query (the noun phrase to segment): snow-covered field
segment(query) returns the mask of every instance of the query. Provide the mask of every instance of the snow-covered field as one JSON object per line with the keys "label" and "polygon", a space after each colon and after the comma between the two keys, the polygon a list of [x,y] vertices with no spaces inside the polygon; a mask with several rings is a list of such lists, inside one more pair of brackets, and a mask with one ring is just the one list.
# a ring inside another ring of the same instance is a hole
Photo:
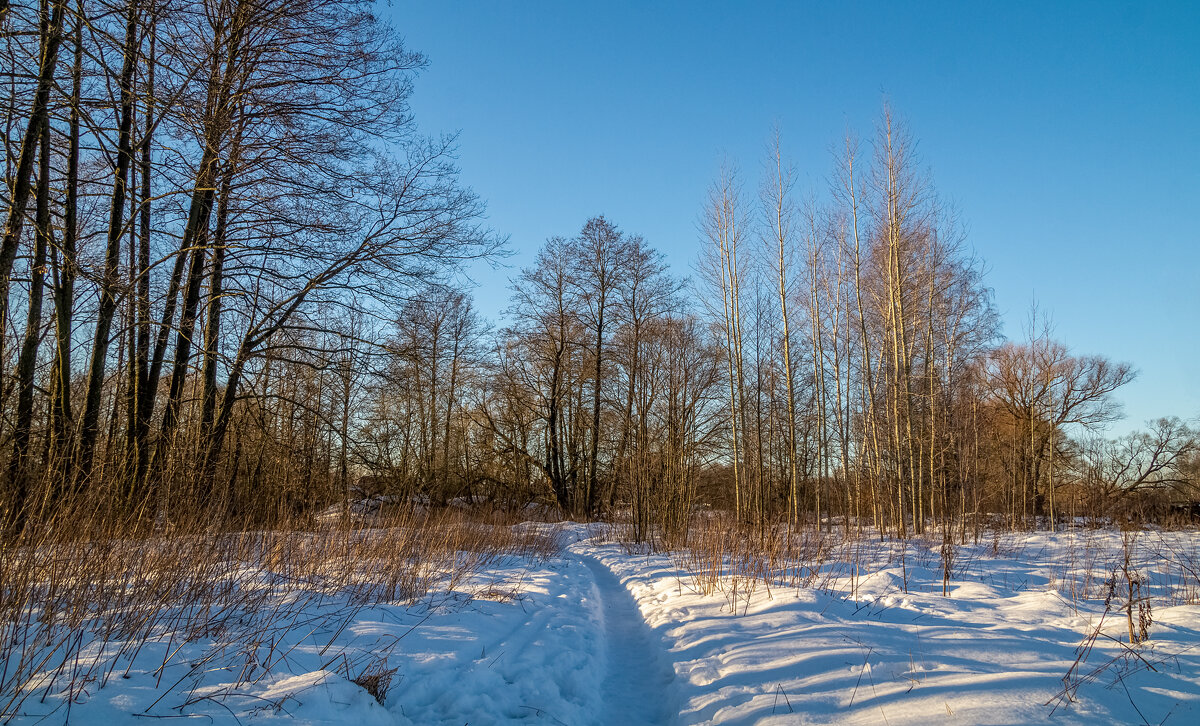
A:
{"label": "snow-covered field", "polygon": [[[696,560],[681,555],[632,553],[598,526],[525,524],[518,527],[559,528],[563,549],[550,559],[513,556],[488,565],[450,592],[439,590],[416,603],[347,608],[335,599],[308,602],[285,628],[254,642],[222,641],[222,632],[169,658],[173,642],[151,641],[107,678],[88,683],[69,704],[48,679],[12,723],[147,724],[161,721],[230,724],[489,724],[513,722],[558,724],[839,723],[887,724],[1200,723],[1200,599],[1196,590],[1200,534],[1140,532],[1132,543],[1130,570],[1149,606],[1148,640],[1130,647],[1125,607],[1128,596],[1121,532],[1086,530],[997,536],[957,550],[946,596],[939,547],[827,535],[819,562],[774,580],[739,578],[733,566],[717,579],[703,577]],[[360,683],[383,695],[381,705]]]}

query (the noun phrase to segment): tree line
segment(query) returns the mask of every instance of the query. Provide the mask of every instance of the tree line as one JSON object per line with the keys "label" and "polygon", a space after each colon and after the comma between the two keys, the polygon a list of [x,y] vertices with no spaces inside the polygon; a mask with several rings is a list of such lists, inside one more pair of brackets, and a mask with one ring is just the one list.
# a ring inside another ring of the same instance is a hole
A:
{"label": "tree line", "polygon": [[801,198],[776,134],[752,193],[730,166],[713,181],[699,217],[701,249],[693,280],[679,280],[649,243],[601,216],[587,220],[575,236],[551,238],[513,279],[504,326],[489,333],[462,295],[428,299],[402,312],[392,356],[395,375],[381,379],[368,422],[360,430],[363,467],[373,488],[444,502],[456,498],[524,503],[540,500],[579,517],[630,516],[636,537],[684,538],[690,517],[700,507],[726,508],[747,524],[780,520],[869,525],[900,536],[972,526],[1056,526],[1069,517],[1156,517],[1197,496],[1197,432],[1174,417],[1117,439],[1106,438],[1106,426],[1122,417],[1116,392],[1137,375],[1131,365],[1069,350],[1035,308],[1022,341],[1004,341],[981,261],[972,253],[961,226],[916,157],[913,137],[886,107],[870,140],[847,137],[834,155],[824,191]]}
{"label": "tree line", "polygon": [[457,179],[453,139],[420,136],[408,106],[414,76],[425,64],[366,3],[349,0],[42,0],[2,6],[6,155],[0,275],[0,451],[4,527],[12,531],[80,501],[138,523],[162,525],[186,512],[254,519],[313,514],[332,503],[374,494],[434,504],[487,501],[516,509],[536,501],[582,517],[629,516],[636,536],[681,541],[698,508],[725,508],[742,520],[865,524],[901,536],[988,519],[1016,528],[1081,515],[1121,516],[1197,496],[1197,433],[1175,418],[1113,441],[1102,429],[1121,415],[1114,393],[1136,375],[1130,365],[1071,351],[1035,313],[1022,341],[1004,341],[983,269],[951,207],[939,196],[906,127],[886,108],[866,142],[849,136],[839,144],[823,187],[801,195],[776,133],[752,185],[731,165],[714,179],[698,217],[700,253],[691,279],[678,278],[652,244],[598,215],[571,236],[552,237],[511,281],[511,304],[497,328],[478,313],[458,274],[464,261],[502,254],[502,240],[483,224],[483,203]]}
{"label": "tree line", "polygon": [[777,133],[765,152],[760,177],[751,192],[733,167],[725,167],[711,185],[699,218],[700,252],[693,280],[674,279],[655,250],[602,217],[593,218],[573,237],[548,239],[532,265],[514,278],[507,326],[495,333],[492,353],[480,350],[478,394],[462,402],[462,467],[455,479],[434,486],[448,496],[477,493],[472,487],[520,500],[550,495],[561,509],[591,518],[628,510],[636,536],[685,537],[690,514],[703,505],[727,510],[748,524],[780,520],[866,525],[900,536],[971,526],[1050,526],[1076,516],[1124,517],[1168,514],[1171,503],[1196,499],[1198,434],[1177,418],[1164,418],[1116,440],[1105,438],[1105,427],[1122,416],[1115,393],[1137,375],[1131,365],[1071,351],[1034,309],[1023,341],[1004,341],[984,272],[950,206],[943,202],[915,153],[915,140],[886,107],[870,139],[845,138],[834,155],[825,188],[801,197]]}

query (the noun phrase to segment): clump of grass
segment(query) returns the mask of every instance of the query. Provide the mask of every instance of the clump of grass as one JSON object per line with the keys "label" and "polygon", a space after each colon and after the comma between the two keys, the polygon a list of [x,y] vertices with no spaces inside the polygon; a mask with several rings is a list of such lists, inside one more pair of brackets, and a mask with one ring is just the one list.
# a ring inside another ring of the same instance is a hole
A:
{"label": "clump of grass", "polygon": [[387,658],[382,658],[372,662],[357,676],[351,680],[361,687],[381,705],[386,705],[386,699],[398,669],[387,667]]}
{"label": "clump of grass", "polygon": [[708,513],[694,519],[689,529],[688,545],[670,552],[678,567],[689,574],[689,585],[692,590],[705,595],[720,593],[726,597],[732,612],[745,612],[754,593],[763,587],[770,594],[775,587],[812,587],[830,591],[843,576],[856,577],[861,563],[854,545],[860,543],[860,538],[836,534],[815,526],[801,526],[785,521],[754,525],[739,522],[725,514]]}

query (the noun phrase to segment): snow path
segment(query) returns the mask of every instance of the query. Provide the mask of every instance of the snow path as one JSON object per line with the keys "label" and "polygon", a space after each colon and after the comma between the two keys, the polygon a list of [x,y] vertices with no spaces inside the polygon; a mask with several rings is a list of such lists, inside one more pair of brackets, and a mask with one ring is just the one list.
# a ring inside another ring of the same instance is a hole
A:
{"label": "snow path", "polygon": [[[1190,583],[1171,568],[1200,564],[1200,535],[1194,532],[1140,535],[1153,545],[1139,550],[1138,571],[1174,595],[1155,598],[1150,638],[1130,656],[1120,612],[1104,612],[1103,594],[1072,603],[1063,593],[1100,573],[1093,594],[1122,555],[1120,531],[1012,535],[1002,549],[995,543],[963,547],[965,567],[942,596],[942,574],[932,550],[907,543],[907,569],[900,569],[895,543],[853,542],[832,552],[819,587],[786,584],[740,592],[735,601],[723,592],[703,595],[687,562],[673,555],[634,553],[608,539],[606,529],[580,524],[525,524],[557,536],[562,548],[550,558],[509,557],[498,559],[447,591],[414,603],[383,603],[358,610],[339,597],[306,606],[299,616],[318,628],[279,621],[281,637],[249,651],[218,633],[189,644],[172,657],[170,637],[150,640],[135,649],[128,641],[114,641],[137,655],[126,676],[90,686],[68,706],[63,692],[26,700],[13,726],[63,723],[148,726],[146,718],[205,719],[214,726],[642,726],[646,724],[748,726],[819,724],[914,726],[1200,724],[1200,603]],[[382,705],[354,681],[373,666],[395,675]],[[272,660],[272,669],[250,682],[236,680],[243,667]],[[1080,661],[1080,643],[1103,624],[1103,635]],[[1061,698],[1064,674],[1075,672],[1073,703]],[[851,582],[848,565],[865,565],[866,572]],[[55,676],[47,667],[44,679],[48,690]]]}
{"label": "snow path", "polygon": [[582,556],[582,561],[593,575],[602,606],[603,623],[606,640],[606,675],[601,685],[600,696],[603,704],[598,723],[634,726],[645,724],[668,724],[674,722],[677,711],[670,696],[674,672],[663,660],[661,643],[651,633],[630,593],[607,567],[592,557]]}

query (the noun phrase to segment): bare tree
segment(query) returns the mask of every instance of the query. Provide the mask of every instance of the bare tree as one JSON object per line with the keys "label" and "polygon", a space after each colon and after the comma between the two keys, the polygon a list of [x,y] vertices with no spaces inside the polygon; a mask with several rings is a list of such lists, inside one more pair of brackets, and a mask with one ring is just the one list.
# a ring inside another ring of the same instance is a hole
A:
{"label": "bare tree", "polygon": [[1104,513],[1111,513],[1133,496],[1149,490],[1187,490],[1191,480],[1187,471],[1187,464],[1200,448],[1200,435],[1179,419],[1172,417],[1149,422],[1147,430],[1133,432],[1117,439],[1106,439],[1096,436],[1083,440],[1073,464],[1074,475],[1082,486],[1095,492]]}
{"label": "bare tree", "polygon": [[571,277],[578,290],[583,314],[581,318],[588,330],[592,360],[592,405],[586,488],[584,507],[589,515],[597,513],[601,498],[601,486],[598,480],[602,398],[602,390],[605,378],[606,348],[610,341],[614,324],[612,309],[618,283],[628,274],[629,242],[616,226],[601,216],[588,220],[571,246],[575,256],[576,273]]}
{"label": "bare tree", "polygon": [[781,338],[787,413],[787,449],[789,512],[792,522],[798,521],[799,513],[798,485],[799,481],[798,443],[797,438],[796,390],[791,343],[792,334],[789,322],[789,304],[792,282],[789,270],[794,251],[794,210],[791,195],[794,184],[792,169],[783,162],[779,129],[777,127],[768,151],[765,180],[760,193],[766,222],[771,234],[765,237],[774,255],[781,315]]}
{"label": "bare tree", "polygon": [[719,324],[726,355],[730,407],[728,411],[735,515],[740,518],[743,513],[743,502],[745,467],[744,455],[745,417],[745,380],[743,358],[741,291],[743,278],[738,266],[738,252],[743,243],[744,229],[742,215],[741,193],[734,172],[726,166],[710,189],[700,227],[707,243],[702,272],[714,289],[720,291],[721,299]]}
{"label": "bare tree", "polygon": [[44,17],[39,32],[38,72],[35,93],[20,146],[3,236],[0,246],[0,332],[7,327],[10,275],[17,252],[32,186],[33,166],[49,113],[50,97],[56,72],[58,51],[62,41],[66,0],[55,0]]}
{"label": "bare tree", "polygon": [[574,404],[572,393],[582,385],[579,348],[582,339],[568,239],[556,237],[549,240],[539,253],[533,267],[525,269],[514,283],[513,327],[506,334],[519,341],[520,348],[507,361],[512,366],[502,369],[502,376],[513,385],[530,388],[538,403],[537,410],[544,427],[537,440],[528,442],[536,447],[525,450],[524,456],[540,470],[560,507],[574,513],[580,503],[578,496],[582,471],[580,429],[577,418],[581,413]]}
{"label": "bare tree", "polygon": [[1010,419],[1011,438],[1016,455],[1011,467],[1014,497],[1021,502],[1019,509],[1023,516],[1028,516],[1030,507],[1040,514],[1045,495],[1039,491],[1056,432],[1068,427],[1091,429],[1115,420],[1120,414],[1119,404],[1111,397],[1114,391],[1132,380],[1135,374],[1130,365],[1113,363],[1100,356],[1073,356],[1063,344],[1040,335],[1025,344],[1008,343],[995,350],[988,359],[984,368],[985,389]]}

